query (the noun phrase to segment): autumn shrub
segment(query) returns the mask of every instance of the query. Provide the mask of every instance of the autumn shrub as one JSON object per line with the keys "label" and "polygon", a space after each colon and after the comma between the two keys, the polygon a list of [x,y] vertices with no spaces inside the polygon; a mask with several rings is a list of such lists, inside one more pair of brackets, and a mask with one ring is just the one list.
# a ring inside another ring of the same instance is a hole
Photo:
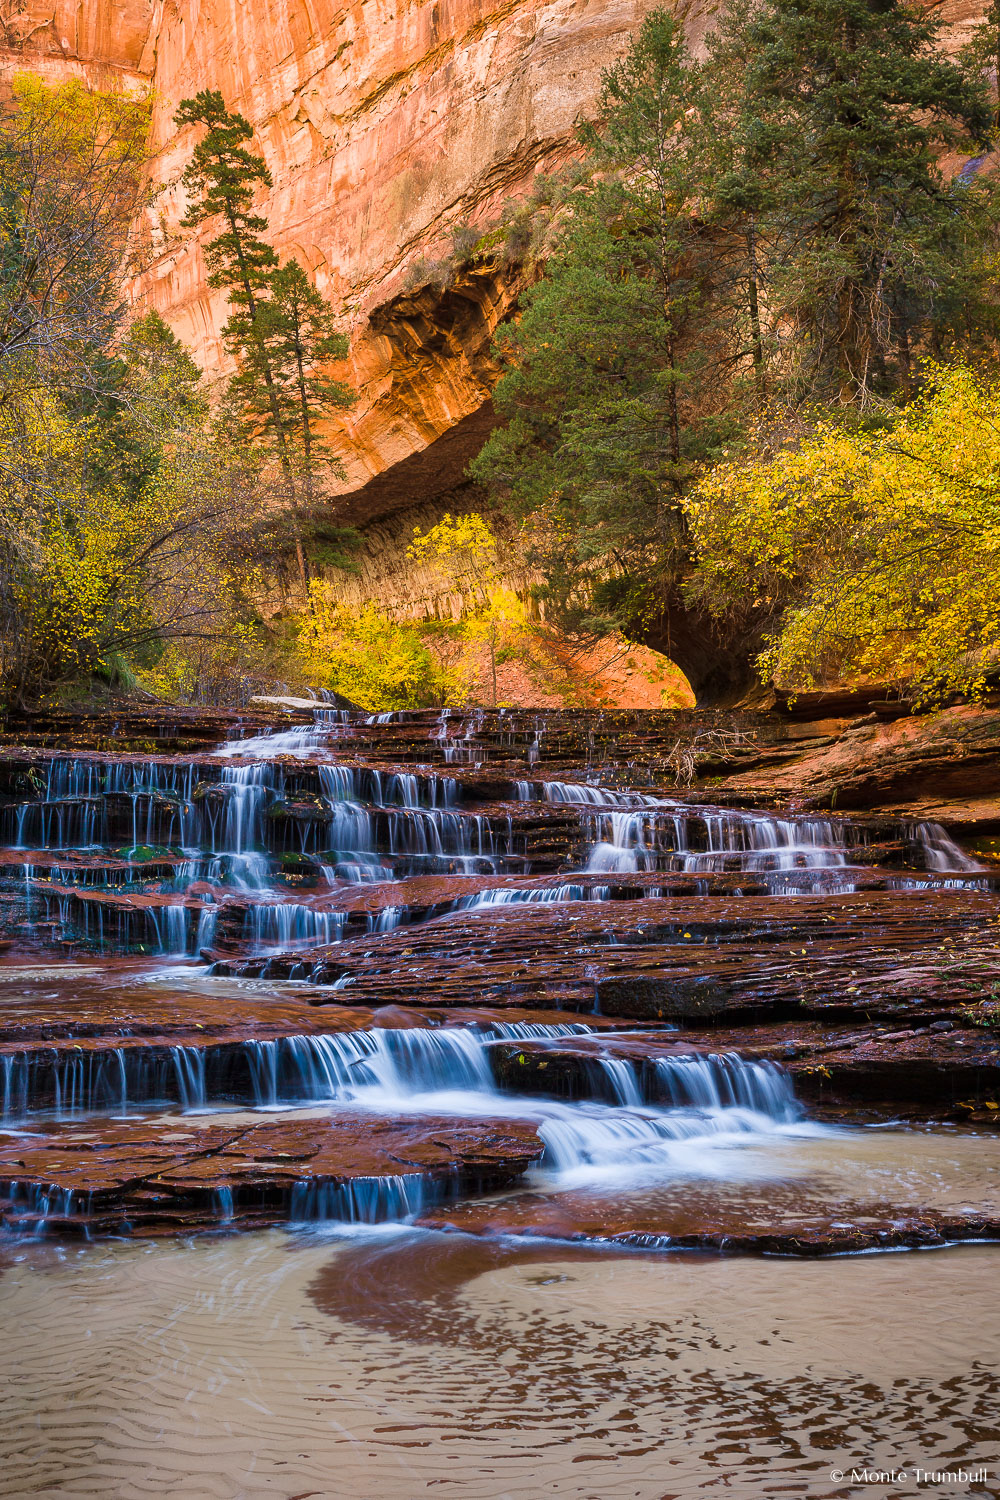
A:
{"label": "autumn shrub", "polygon": [[464,701],[482,692],[483,685],[479,682],[479,658],[485,652],[493,704],[498,703],[497,666],[525,653],[529,611],[521,597],[504,582],[500,544],[489,522],[478,511],[455,517],[448,513],[424,534],[416,529],[406,555],[413,560],[437,567],[444,587],[450,584],[460,592],[465,603],[460,618],[450,632],[452,649],[448,654],[448,689],[453,700]]}
{"label": "autumn shrub", "polygon": [[[120,348],[100,396],[83,403],[38,382],[18,387],[11,381],[0,414],[0,680],[8,700],[30,701],[92,677],[108,676],[111,659],[127,663],[129,672],[154,667],[169,642],[184,642],[196,654],[238,638],[258,617],[252,598],[263,585],[265,561],[278,536],[256,469],[215,439],[206,409],[198,394],[198,372],[159,321],[135,327]],[[122,682],[131,680],[125,671],[110,673]]]}
{"label": "autumn shrub", "polygon": [[[85,692],[96,682],[129,692],[184,642],[189,660],[238,656],[258,617],[253,600],[282,541],[279,515],[262,470],[216,428],[199,368],[155,313],[130,321],[124,282],[136,263],[135,218],[150,196],[146,143],[151,101],[120,89],[90,89],[75,79],[56,87],[22,73],[0,103],[0,692],[7,703]],[[178,677],[180,668],[160,671],[163,683]]]}
{"label": "autumn shrub", "polygon": [[431,706],[444,702],[446,687],[441,670],[414,627],[398,623],[371,603],[355,611],[340,605],[329,583],[315,580],[311,587],[311,608],[302,620],[300,652],[305,672],[315,686],[333,690],[358,706],[373,712]]}
{"label": "autumn shrub", "polygon": [[979,693],[1000,645],[1000,386],[963,364],[928,367],[923,392],[891,421],[873,430],[823,419],[807,436],[770,453],[766,448],[716,467],[685,503],[699,562],[693,588],[718,611],[766,607],[775,622],[759,664],[762,675],[795,692],[857,677],[898,683],[915,699],[927,701],[952,692]]}

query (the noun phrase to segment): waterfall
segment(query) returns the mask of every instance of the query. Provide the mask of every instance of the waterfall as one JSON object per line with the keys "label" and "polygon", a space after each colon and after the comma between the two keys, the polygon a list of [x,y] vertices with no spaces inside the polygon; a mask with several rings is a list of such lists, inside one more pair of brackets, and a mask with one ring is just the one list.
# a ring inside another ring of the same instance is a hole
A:
{"label": "waterfall", "polygon": [[[4,854],[13,932],[36,925],[28,940],[74,958],[81,944],[146,955],[103,978],[55,982],[51,1026],[46,1003],[0,1057],[0,1102],[5,1129],[26,1136],[5,1170],[27,1179],[30,1137],[48,1140],[55,1181],[77,1185],[75,1151],[155,1138],[198,1144],[199,1112],[268,1110],[276,1168],[228,1178],[224,1163],[191,1174],[191,1203],[221,1224],[280,1216],[365,1224],[407,1219],[469,1178],[468,1171],[379,1175],[380,1157],[355,1167],[373,1175],[343,1181],[336,1158],[284,1152],[304,1140],[302,1113],[319,1140],[335,1140],[338,1114],[363,1138],[365,1120],[394,1122],[403,1167],[407,1122],[461,1120],[488,1131],[506,1121],[537,1130],[545,1151],[531,1179],[546,1190],[583,1182],[617,1189],[635,1173],[660,1180],[717,1169],[720,1147],[804,1129],[791,1078],[780,1066],[726,1052],[683,1051],[682,1033],[650,1021],[650,1033],[531,1019],[500,1005],[588,1005],[605,975],[660,975],[655,949],[685,939],[730,942],[726,951],[691,948],[676,957],[683,973],[729,971],[785,925],[762,896],[838,890],[990,884],[989,877],[937,823],[898,824],[885,851],[886,822],[730,809],[618,784],[605,730],[581,732],[563,717],[485,711],[365,715],[316,706],[312,723],[256,734],[193,755],[12,750],[7,757],[0,825],[17,854]],[[86,1215],[83,1194],[23,1181],[5,1193],[27,1231]],[[217,975],[200,971],[182,1004],[161,982],[154,1005],[136,1001],[137,969],[209,950]],[[763,954],[780,976],[808,967],[806,929],[791,960],[783,937]],[[336,985],[324,986],[319,950],[344,941]],[[895,868],[901,836],[937,879]],[[406,1015],[398,1003],[426,1020],[475,1023],[379,1028],[374,1021]],[[550,930],[559,934],[560,963],[547,975],[542,949]],[[572,903],[621,901],[601,922]],[[693,897],[720,898],[699,924]],[[442,989],[434,969],[434,932],[440,933]],[[487,982],[497,1010],[478,1011]],[[79,1040],[67,1041],[79,996]],[[179,1132],[163,1111],[190,1115]],[[489,775],[475,772],[490,752],[497,761]],[[543,764],[569,779],[542,781]],[[412,947],[392,932],[412,927]],[[859,861],[889,869],[858,873]]]}
{"label": "waterfall", "polygon": [[633,791],[617,791],[587,784],[548,781],[542,784],[545,800],[554,803],[563,803],[589,807],[612,808],[658,807],[672,805],[646,794]]}
{"label": "waterfall", "polygon": [[798,1118],[801,1112],[789,1076],[777,1065],[768,1061],[749,1063],[734,1053],[657,1058],[650,1062],[658,1098],[671,1106],[721,1110],[733,1108],[751,1110],[778,1122],[788,1122]]}
{"label": "waterfall", "polygon": [[[848,863],[844,830],[831,820],[778,818],[754,813],[683,809],[674,804],[647,802],[640,806],[584,814],[584,822],[593,845],[586,868],[591,872],[620,874],[668,869],[697,874],[714,871],[737,870],[774,877],[772,885],[780,889],[784,876],[805,872],[825,872],[845,869]],[[706,847],[692,848],[692,831]],[[605,804],[588,800],[586,806],[600,807]]]}
{"label": "waterfall", "polygon": [[760,1133],[768,1122],[754,1112],[731,1109],[714,1113],[698,1110],[675,1110],[657,1113],[583,1104],[572,1107],[542,1106],[538,1129],[545,1146],[543,1165],[558,1174],[575,1173],[587,1168],[611,1169],[614,1174],[642,1169],[663,1171],[671,1166],[677,1143],[711,1140],[711,1136]]}
{"label": "waterfall", "polygon": [[[41,1238],[51,1226],[53,1220],[69,1219],[88,1212],[91,1195],[55,1186],[20,1182],[16,1181],[0,1182],[0,1191],[10,1206],[10,1214],[4,1227],[12,1227],[15,1233]],[[83,1228],[84,1237],[90,1239],[89,1229]]]}
{"label": "waterfall", "polygon": [[228,766],[224,768],[220,785],[230,793],[226,798],[221,835],[221,851],[230,855],[241,856],[259,846],[263,840],[261,814],[266,795],[280,789],[280,773],[264,761],[241,766]]}
{"label": "waterfall", "polygon": [[591,1028],[584,1023],[564,1023],[556,1024],[492,1021],[485,1029],[483,1034],[491,1039],[506,1040],[534,1040],[591,1034]]}
{"label": "waterfall", "polygon": [[248,1042],[257,1104],[354,1098],[360,1089],[373,1088],[399,1100],[420,1093],[451,1090],[492,1092],[495,1086],[482,1040],[469,1029],[413,1030],[390,1029],[286,1037],[273,1042]]}
{"label": "waterfall", "polygon": [[254,952],[279,951],[284,948],[306,944],[324,946],[341,941],[347,915],[339,911],[319,911],[308,905],[289,902],[273,903],[257,903],[248,907],[244,919],[243,933]]}
{"label": "waterfall", "polygon": [[415,1216],[439,1196],[421,1173],[376,1177],[361,1177],[340,1183],[313,1181],[297,1184],[292,1189],[290,1216],[293,1223],[323,1221],[368,1225],[401,1221]]}
{"label": "waterfall", "polygon": [[187,940],[189,921],[189,912],[183,905],[172,905],[149,910],[149,916],[154,925],[157,939],[157,951],[166,956],[184,956],[188,950]]}
{"label": "waterfall", "polygon": [[[100,1108],[123,1116],[130,1109],[173,1101],[189,1111],[240,1101],[259,1108],[323,1103],[362,1104],[406,1113],[414,1106],[478,1115],[503,1112],[542,1116],[553,1125],[561,1161],[577,1138],[582,1161],[589,1160],[590,1118],[584,1106],[516,1097],[498,1090],[490,1062],[490,1047],[500,1041],[556,1042],[589,1032],[584,1024],[494,1023],[484,1028],[358,1030],[324,1035],[303,1034],[205,1047],[174,1045],[160,1052],[134,1046],[77,1053],[21,1054],[0,1058],[4,1124],[9,1124],[50,1108],[57,1118],[74,1118]],[[683,1135],[718,1132],[735,1121],[741,1131],[794,1121],[800,1112],[789,1077],[775,1064],[715,1054],[682,1056],[638,1065],[630,1059],[595,1056],[582,1059],[590,1098],[623,1108],[631,1123],[622,1126],[629,1141],[639,1132],[654,1140],[673,1139],[675,1125]],[[599,1134],[617,1129],[606,1110],[600,1114]]]}
{"label": "waterfall", "polygon": [[940,824],[932,822],[923,822],[913,826],[912,832],[921,846],[927,869],[944,873],[965,873],[981,871],[985,868],[964,853]]}
{"label": "waterfall", "polygon": [[595,899],[591,893],[595,888],[588,888],[575,884],[565,884],[557,886],[532,888],[495,888],[483,891],[474,896],[466,898],[460,903],[460,910],[477,911],[499,906],[536,903],[548,904],[591,899]]}
{"label": "waterfall", "polygon": [[612,1103],[624,1106],[641,1106],[643,1102],[637,1072],[628,1059],[600,1058],[588,1063],[588,1071],[597,1087],[591,1090],[599,1097],[604,1091],[608,1094]]}
{"label": "waterfall", "polygon": [[318,719],[313,725],[299,727],[286,731],[268,732],[242,740],[238,739],[227,741],[214,752],[219,757],[246,757],[266,760],[282,756],[297,757],[308,756],[324,748],[332,730],[337,722],[329,719],[323,720]]}

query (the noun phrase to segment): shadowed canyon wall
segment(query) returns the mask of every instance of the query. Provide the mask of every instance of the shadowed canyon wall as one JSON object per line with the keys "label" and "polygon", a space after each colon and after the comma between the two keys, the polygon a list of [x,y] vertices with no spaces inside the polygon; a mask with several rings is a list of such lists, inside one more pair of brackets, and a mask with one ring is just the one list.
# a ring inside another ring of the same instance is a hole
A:
{"label": "shadowed canyon wall", "polygon": [[[178,228],[185,204],[179,179],[193,143],[193,132],[175,133],[171,120],[180,98],[213,87],[250,120],[275,183],[263,204],[278,252],[296,254],[342,313],[353,344],[343,374],[361,397],[331,435],[346,467],[345,513],[356,524],[453,490],[494,420],[488,398],[497,374],[489,353],[492,333],[521,290],[517,275],[499,262],[458,276],[445,291],[413,281],[414,263],[447,251],[453,226],[491,223],[507,198],[525,194],[535,173],[559,165],[572,149],[574,122],[592,111],[602,69],[622,51],[651,0],[377,0],[66,0],[0,1],[0,75],[28,66],[53,80],[74,72],[96,83],[149,81],[155,92],[153,135],[163,192],[146,227],[154,259],[135,292],[140,304],[157,308],[210,373],[224,366],[217,332],[226,318],[225,295],[207,289],[201,243]],[[949,0],[950,45],[962,41],[979,8],[974,0]]]}

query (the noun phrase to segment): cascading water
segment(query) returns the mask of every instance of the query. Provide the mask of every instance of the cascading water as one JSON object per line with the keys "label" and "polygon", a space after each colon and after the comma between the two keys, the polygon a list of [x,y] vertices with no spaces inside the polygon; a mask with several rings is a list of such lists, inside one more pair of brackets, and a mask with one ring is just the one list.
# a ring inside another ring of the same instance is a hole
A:
{"label": "cascading water", "polygon": [[[173,957],[212,949],[227,904],[247,896],[237,930],[248,952],[334,943],[344,928],[340,915],[290,889],[282,859],[313,861],[314,878],[333,888],[437,874],[465,877],[531,872],[529,841],[511,814],[465,808],[459,780],[424,767],[412,770],[352,764],[334,758],[341,737],[354,730],[344,711],[316,707],[313,725],[230,741],[198,764],[150,758],[51,757],[41,794],[0,809],[9,840],[18,849],[87,850],[172,860],[170,877],[118,876],[136,896],[132,904],[115,909],[71,895],[86,884],[100,897],[100,874],[68,871],[64,881],[40,879],[24,861],[33,915],[51,914],[93,943],[136,947]],[[849,840],[860,837],[832,819],[794,819],[686,805],[674,798],[580,782],[518,780],[510,784],[510,806],[529,807],[535,800],[576,813],[586,846],[582,869],[609,876],[674,870],[706,879],[713,874],[748,872],[777,892],[852,890]],[[471,913],[511,905],[607,900],[611,886],[567,881],[476,891],[456,903]],[[931,871],[961,876],[977,869],[934,824],[912,831]],[[483,732],[483,714],[479,710],[461,718],[444,712],[431,735],[457,753]],[[384,932],[405,918],[405,903],[394,903],[383,918],[369,918],[369,930]],[[399,715],[376,716],[382,728],[406,721]],[[531,744],[541,746],[546,731],[535,721]]]}
{"label": "cascading water", "polygon": [[292,902],[257,903],[247,908],[244,924],[244,934],[252,950],[258,953],[306,944],[325,945],[340,941],[344,929],[346,918],[343,912],[317,910],[310,906]]}
{"label": "cascading water", "polygon": [[[671,1171],[676,1143],[724,1141],[735,1135],[766,1134],[795,1123],[800,1113],[788,1077],[775,1065],[744,1060],[733,1054],[661,1059],[652,1067],[610,1055],[588,1056],[582,1073],[590,1099],[574,1103],[502,1092],[494,1081],[491,1048],[523,1042],[545,1045],[588,1034],[586,1026],[494,1023],[490,1027],[361,1031],[249,1041],[228,1049],[175,1047],[156,1059],[134,1046],[87,1058],[37,1059],[32,1068],[2,1060],[4,1123],[9,1124],[45,1107],[61,1118],[77,1118],[98,1107],[121,1114],[172,1099],[190,1111],[245,1101],[262,1110],[301,1106],[360,1107],[381,1116],[444,1115],[475,1119],[492,1116],[534,1119],[545,1146],[542,1174]],[[378,1178],[355,1187],[317,1183],[294,1190],[292,1219],[340,1218],[363,1223],[411,1215],[426,1201],[418,1174],[401,1180]]]}
{"label": "cascading water", "polygon": [[[302,1034],[265,1041],[250,1040],[224,1048],[174,1046],[157,1055],[136,1046],[64,1055],[44,1054],[0,1058],[4,1123],[46,1108],[67,1119],[103,1107],[122,1112],[172,1098],[189,1110],[243,1100],[260,1108],[324,1102],[384,1102],[392,1108],[406,1110],[429,1095],[489,1095],[488,1111],[509,1098],[496,1087],[490,1060],[491,1046],[506,1041],[554,1042],[592,1034],[584,1024],[494,1023],[484,1028],[467,1027],[361,1030],[323,1035]],[[650,1069],[637,1068],[631,1060],[599,1055],[587,1059],[594,1094],[630,1106],[658,1104],[708,1111],[746,1110],[772,1121],[794,1120],[798,1111],[787,1076],[773,1064],[752,1062],[730,1054],[660,1060]],[[545,1105],[548,1111],[574,1114],[573,1106]],[[452,1108],[468,1113],[469,1104],[452,1101]]]}
{"label": "cascading water", "polygon": [[927,869],[932,871],[950,874],[963,874],[983,871],[983,866],[965,854],[940,824],[924,821],[914,826],[913,833],[922,850]]}
{"label": "cascading water", "polygon": [[[815,873],[817,882],[830,889],[829,871],[845,870],[848,862],[844,831],[830,820],[774,818],[758,814],[679,808],[676,803],[655,803],[648,798],[640,808],[610,810],[586,816],[588,834],[594,843],[586,865],[590,872],[609,873],[673,870],[696,874],[729,871],[744,871],[764,876],[773,889],[780,890],[794,874],[797,888],[810,884],[809,873]],[[840,890],[852,890],[850,882],[838,877],[836,884]]]}
{"label": "cascading water", "polygon": [[[751,893],[794,894],[853,890],[852,854],[869,835],[845,819],[780,816],[700,805],[652,792],[541,778],[545,758],[558,753],[557,734],[496,713],[494,733],[480,710],[423,722],[436,761],[366,764],[344,755],[354,734],[395,754],[406,717],[317,708],[313,725],[238,740],[200,757],[53,755],[33,776],[31,793],[10,797],[0,816],[30,900],[30,921],[46,916],[90,945],[170,956],[261,956],[258,973],[317,974],[310,951],[341,942],[348,931],[373,948],[397,927],[478,914],[477,927],[501,933],[522,905],[524,927],[555,928],[563,904],[658,897],[669,872],[691,877],[683,892]],[[681,1150],[713,1150],[731,1139],[797,1128],[799,1112],[787,1073],[728,1053],[646,1057],[581,1024],[494,1020],[489,1024],[372,1029],[183,1045],[24,1049],[0,1057],[3,1121],[15,1125],[39,1114],[74,1123],[100,1111],[116,1119],[158,1109],[284,1111],[306,1107],[368,1111],[373,1117],[532,1120],[545,1144],[542,1174],[672,1172]],[[317,1181],[297,1187],[292,1209],[298,1219],[341,1217],[363,1222],[410,1215],[429,1200],[419,1173],[338,1183]],[[574,1036],[588,1039],[576,1057],[572,1099],[517,1093],[498,1087],[497,1047],[571,1048]],[[937,824],[905,828],[897,845],[920,850],[926,872],[890,876],[897,885],[926,883],[928,871],[960,885],[983,872]],[[478,775],[488,739],[536,779],[513,778],[509,764]],[[218,1219],[238,1214],[240,1201],[219,1188]],[[602,762],[592,733],[586,754],[595,780]],[[391,890],[372,895],[347,888],[391,882]],[[565,924],[592,922],[593,913],[566,912]],[[484,888],[478,877],[504,877],[512,883]],[[281,970],[274,956],[287,950],[295,965]]]}
{"label": "cascading water", "polygon": [[419,1173],[378,1177],[358,1178],[346,1183],[313,1182],[297,1185],[292,1189],[290,1216],[292,1223],[325,1222],[366,1225],[400,1221],[413,1217],[444,1195],[439,1189],[436,1193]]}

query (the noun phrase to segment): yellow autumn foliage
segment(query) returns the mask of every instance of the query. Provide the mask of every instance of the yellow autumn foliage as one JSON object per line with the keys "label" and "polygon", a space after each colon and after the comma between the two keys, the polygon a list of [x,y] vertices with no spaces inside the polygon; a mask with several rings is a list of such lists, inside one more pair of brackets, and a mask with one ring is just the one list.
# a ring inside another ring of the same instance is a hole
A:
{"label": "yellow autumn foliage", "polygon": [[880,431],[850,430],[832,421],[821,422],[805,439],[776,453],[716,466],[685,502],[698,562],[693,589],[719,609],[758,609],[777,621],[758,662],[763,676],[794,692],[856,678],[899,683],[916,699],[931,700],[954,690],[976,695],[1000,644],[1000,386],[963,364],[927,368],[923,394]]}
{"label": "yellow autumn foliage", "polygon": [[499,550],[497,540],[489,524],[481,514],[475,512],[455,517],[447,511],[440,521],[423,534],[415,527],[412,541],[407,550],[407,556],[416,561],[435,561],[448,563],[450,572],[460,579],[479,580],[492,580],[497,570]]}
{"label": "yellow autumn foliage", "polygon": [[23,540],[18,566],[8,568],[7,589],[20,628],[16,639],[8,636],[0,648],[0,674],[6,676],[15,655],[24,674],[56,681],[83,668],[101,666],[106,619],[110,610],[120,622],[136,605],[121,573],[120,559],[134,528],[114,485],[96,487],[88,481],[102,435],[90,423],[70,420],[61,404],[41,385],[8,401],[0,433],[0,531]]}
{"label": "yellow autumn foliage", "polygon": [[125,306],[122,283],[140,248],[134,228],[142,208],[151,201],[152,183],[146,168],[151,96],[118,88],[96,89],[74,78],[53,87],[31,73],[17,73],[0,108],[0,243],[4,268],[0,281],[0,393],[12,378],[69,378],[93,387],[93,351],[116,336]]}
{"label": "yellow autumn foliage", "polygon": [[359,707],[373,712],[438,705],[444,701],[444,682],[435,661],[413,626],[398,623],[371,602],[359,610],[346,609],[338,600],[329,582],[314,579],[310,586],[310,609],[301,619],[299,653],[306,675],[316,686],[332,690]]}
{"label": "yellow autumn foliage", "polygon": [[187,639],[193,648],[224,633],[239,632],[238,605],[260,581],[260,570],[242,552],[252,531],[254,498],[236,467],[210,443],[198,419],[161,433],[152,453],[153,470],[138,487],[122,462],[122,431],[98,416],[71,417],[63,403],[41,384],[8,400],[0,421],[0,538],[5,629],[0,636],[0,686],[19,697],[105,673],[122,661],[134,668],[154,664],[169,638]]}
{"label": "yellow autumn foliage", "polygon": [[529,621],[528,608],[516,592],[503,582],[499,541],[485,517],[475,512],[455,517],[446,512],[441,521],[422,534],[417,528],[406,554],[413,560],[436,563],[444,581],[456,584],[466,603],[454,632],[457,649],[450,664],[450,692],[454,700],[464,701],[482,692],[477,659],[481,647],[486,651],[493,705],[498,701],[497,666],[506,659],[524,652]]}

